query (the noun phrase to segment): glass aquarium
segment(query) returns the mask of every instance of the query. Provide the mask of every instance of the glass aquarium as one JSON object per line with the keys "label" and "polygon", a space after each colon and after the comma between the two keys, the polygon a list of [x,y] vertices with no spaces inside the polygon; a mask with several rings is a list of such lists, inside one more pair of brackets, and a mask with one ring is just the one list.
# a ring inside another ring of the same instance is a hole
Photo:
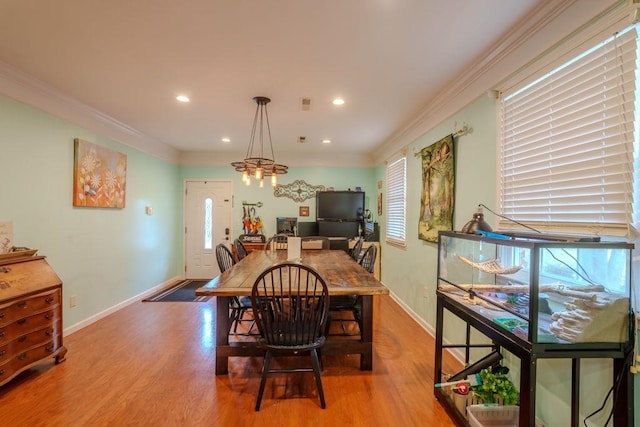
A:
{"label": "glass aquarium", "polygon": [[439,236],[438,291],[523,340],[537,344],[627,343],[630,339],[631,287],[631,254],[633,244],[601,241],[597,238],[584,238],[568,236],[526,235],[492,233],[488,236],[442,231]]}

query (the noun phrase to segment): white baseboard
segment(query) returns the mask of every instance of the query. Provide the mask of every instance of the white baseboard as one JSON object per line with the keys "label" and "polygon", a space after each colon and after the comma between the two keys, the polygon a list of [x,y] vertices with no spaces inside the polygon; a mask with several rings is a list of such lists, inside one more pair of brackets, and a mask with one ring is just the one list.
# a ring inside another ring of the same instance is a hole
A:
{"label": "white baseboard", "polygon": [[129,305],[140,301],[145,298],[170,286],[181,279],[177,277],[174,277],[162,283],[141,293],[119,303],[81,321],[64,329],[63,332],[63,337],[67,336],[123,308]]}
{"label": "white baseboard", "polygon": [[[390,290],[390,295],[393,300],[414,320],[425,330],[432,336],[435,338],[435,330],[433,326],[429,324],[407,305],[401,300]],[[447,351],[457,360],[464,366],[464,355],[461,350],[451,349],[444,349]],[[443,338],[443,345],[451,344],[449,341]]]}

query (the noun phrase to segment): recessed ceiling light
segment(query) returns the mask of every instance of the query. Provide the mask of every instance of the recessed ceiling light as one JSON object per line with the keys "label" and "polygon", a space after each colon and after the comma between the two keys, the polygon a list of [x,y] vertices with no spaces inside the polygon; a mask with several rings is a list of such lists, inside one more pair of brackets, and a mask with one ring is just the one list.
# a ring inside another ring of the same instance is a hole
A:
{"label": "recessed ceiling light", "polygon": [[226,137],[225,137],[221,139],[222,142],[227,143],[231,142],[231,139]]}
{"label": "recessed ceiling light", "polygon": [[330,144],[331,142],[331,140],[329,139],[323,139],[322,142],[324,144]]}
{"label": "recessed ceiling light", "polygon": [[337,98],[332,101],[333,105],[343,105],[345,101],[344,100],[340,98]]}
{"label": "recessed ceiling light", "polygon": [[184,95],[179,95],[175,98],[180,102],[181,102],[185,103],[190,102],[190,98]]}

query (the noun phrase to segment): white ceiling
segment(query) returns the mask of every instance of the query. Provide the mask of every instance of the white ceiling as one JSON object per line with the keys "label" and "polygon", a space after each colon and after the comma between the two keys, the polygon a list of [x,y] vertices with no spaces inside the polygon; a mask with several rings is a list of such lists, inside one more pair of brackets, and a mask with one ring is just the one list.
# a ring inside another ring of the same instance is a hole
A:
{"label": "white ceiling", "polygon": [[[416,117],[443,88],[450,84],[543,0],[227,0],[63,0],[0,0],[0,62],[123,124],[158,144],[164,143],[182,152],[233,152],[242,158],[247,148],[255,107],[252,98],[259,95],[272,98],[268,108],[276,159],[325,157],[372,153]],[[301,111],[300,101],[304,97],[312,98],[312,111]],[[193,102],[181,105],[174,99],[177,94],[187,94]],[[347,102],[341,108],[331,105],[332,98],[340,96]],[[306,144],[298,144],[298,136],[306,136]],[[330,145],[320,143],[325,137],[333,140]],[[223,137],[231,138],[231,143],[220,142]]]}

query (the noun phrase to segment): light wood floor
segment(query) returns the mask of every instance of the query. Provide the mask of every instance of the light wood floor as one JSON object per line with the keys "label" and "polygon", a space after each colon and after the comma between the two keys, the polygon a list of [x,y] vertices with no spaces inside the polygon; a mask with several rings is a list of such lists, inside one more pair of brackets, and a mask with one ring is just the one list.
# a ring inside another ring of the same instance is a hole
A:
{"label": "light wood floor", "polygon": [[[304,426],[454,426],[433,395],[434,339],[423,330],[388,296],[375,298],[374,371],[360,371],[358,356],[324,358],[323,382],[327,404],[325,411],[320,408],[312,375],[307,373],[269,376],[260,412],[254,411],[262,360],[255,358],[232,358],[229,375],[219,376],[214,375],[214,338],[215,299],[202,303],[177,303],[159,302],[135,303],[65,338],[68,359],[59,365],[46,363],[28,371],[0,389],[0,426]],[[447,360],[444,365],[453,373],[457,370],[455,361]]]}

